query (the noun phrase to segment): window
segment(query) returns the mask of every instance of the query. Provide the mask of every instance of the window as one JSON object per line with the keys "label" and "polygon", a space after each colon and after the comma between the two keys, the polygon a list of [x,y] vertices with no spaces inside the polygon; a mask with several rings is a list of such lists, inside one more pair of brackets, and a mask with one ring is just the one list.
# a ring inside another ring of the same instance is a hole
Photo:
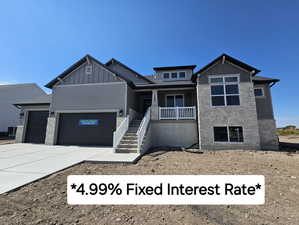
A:
{"label": "window", "polygon": [[179,72],[179,78],[185,78],[186,77],[186,73],[184,72]]}
{"label": "window", "polygon": [[183,107],[184,105],[184,96],[182,95],[167,95],[166,98],[166,107]]}
{"label": "window", "polygon": [[239,81],[238,76],[224,76],[222,77],[212,77],[210,78],[211,90],[211,96],[212,106],[227,106],[240,105],[239,90]]}
{"label": "window", "polygon": [[227,127],[214,127],[214,141],[217,142],[228,142],[232,143],[237,142],[242,142],[244,141],[243,134],[243,128],[240,126],[231,126]]}
{"label": "window", "polygon": [[169,79],[170,78],[170,74],[168,73],[164,73],[163,76],[164,79]]}
{"label": "window", "polygon": [[174,72],[164,72],[163,75],[163,79],[168,80],[176,80],[185,79],[186,77],[186,72],[184,71],[178,71]]}
{"label": "window", "polygon": [[177,79],[178,74],[176,73],[178,72],[172,72],[171,75],[172,80],[173,79]]}
{"label": "window", "polygon": [[214,127],[214,141],[217,142],[228,142],[228,140],[227,127]]}
{"label": "window", "polygon": [[263,97],[264,96],[264,92],[263,88],[255,88],[254,91],[255,96],[258,97]]}

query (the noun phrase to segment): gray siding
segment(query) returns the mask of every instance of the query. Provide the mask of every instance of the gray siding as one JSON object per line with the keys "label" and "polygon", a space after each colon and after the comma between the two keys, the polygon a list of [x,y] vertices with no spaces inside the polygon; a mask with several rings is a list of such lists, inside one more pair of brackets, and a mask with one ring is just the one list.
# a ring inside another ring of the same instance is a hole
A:
{"label": "gray siding", "polygon": [[35,84],[22,84],[18,85],[0,85],[0,132],[7,132],[7,128],[10,127],[15,127],[21,123],[19,116],[20,110],[13,105],[15,103],[29,100],[33,98],[39,97],[46,94],[44,91]]}
{"label": "gray siding", "polygon": [[150,83],[145,80],[141,78],[137,75],[131,71],[117,63],[113,63],[108,66],[112,71],[114,71],[120,74],[127,79],[132,81],[135,84],[145,84]]}
{"label": "gray siding", "polygon": [[85,73],[85,69],[87,65],[87,62],[86,62],[76,69],[70,73],[64,78],[62,83],[60,82],[59,81],[58,85],[79,84],[96,83],[117,82],[122,81],[122,79],[118,77],[108,70],[106,69],[102,66],[93,61],[91,61],[92,67],[92,74],[89,75]]}
{"label": "gray siding", "polygon": [[119,83],[112,82],[114,83],[96,84],[68,85],[53,87],[53,93],[51,109],[55,111],[74,110],[74,111],[79,110],[118,110],[122,109],[124,113],[126,110],[125,103],[126,105],[126,88],[127,84],[124,82],[117,82]]}
{"label": "gray siding", "polygon": [[225,62],[223,65],[220,61],[205,71],[200,74],[199,81],[200,84],[208,84],[209,82],[208,77],[212,75],[216,75],[235,74],[240,74],[240,82],[251,82],[251,77],[250,73],[242,69],[241,69],[234,65],[228,62]]}
{"label": "gray siding", "polygon": [[262,97],[256,97],[256,103],[257,113],[258,119],[274,119],[273,111],[271,94],[269,85],[267,84],[260,84],[253,87],[256,87],[263,88],[264,92],[264,96]]}

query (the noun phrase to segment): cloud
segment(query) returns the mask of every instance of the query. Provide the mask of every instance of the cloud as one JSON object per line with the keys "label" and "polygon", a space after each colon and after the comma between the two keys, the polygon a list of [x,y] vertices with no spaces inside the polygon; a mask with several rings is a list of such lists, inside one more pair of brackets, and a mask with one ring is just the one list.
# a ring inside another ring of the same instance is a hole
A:
{"label": "cloud", "polygon": [[299,127],[299,116],[295,116],[293,117],[278,117],[276,121],[277,121],[277,127],[283,127],[287,125],[296,125],[294,126]]}

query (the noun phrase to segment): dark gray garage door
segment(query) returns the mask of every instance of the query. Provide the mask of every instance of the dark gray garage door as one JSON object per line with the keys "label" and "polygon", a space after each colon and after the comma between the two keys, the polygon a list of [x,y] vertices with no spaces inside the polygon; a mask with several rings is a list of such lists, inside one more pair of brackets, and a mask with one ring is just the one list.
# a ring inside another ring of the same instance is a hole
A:
{"label": "dark gray garage door", "polygon": [[113,146],[113,133],[116,128],[116,113],[66,113],[64,114],[60,114],[59,124],[58,139],[57,143],[61,145],[70,145],[107,146]]}
{"label": "dark gray garage door", "polygon": [[47,111],[30,111],[28,116],[26,132],[25,138],[25,142],[28,143],[43,143],[45,142],[47,123],[47,119],[49,115],[49,112]]}

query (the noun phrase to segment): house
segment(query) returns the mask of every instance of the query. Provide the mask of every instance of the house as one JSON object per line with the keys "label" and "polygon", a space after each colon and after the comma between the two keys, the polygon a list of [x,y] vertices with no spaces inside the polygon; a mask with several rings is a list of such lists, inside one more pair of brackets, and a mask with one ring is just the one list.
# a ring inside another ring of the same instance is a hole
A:
{"label": "house", "polygon": [[29,83],[27,84],[18,84],[0,85],[0,136],[8,136],[8,134],[13,136],[15,132],[17,126],[20,122],[20,109],[13,106],[14,103],[31,99],[37,97],[42,96],[47,94],[39,87],[33,83]]}
{"label": "house", "polygon": [[261,71],[226,54],[222,55],[195,72],[196,65],[160,67],[154,67],[155,74],[151,76],[143,76],[114,58],[103,64],[89,55],[85,56],[47,84],[46,87],[52,89],[52,97],[43,101],[21,102],[15,104],[24,110],[23,124],[18,127],[16,142],[43,143],[50,145],[82,145],[105,146],[113,147],[115,151],[121,153],[134,152],[143,153],[152,147],[163,146],[174,146],[187,147],[195,144],[201,149],[278,149],[278,143],[270,88],[280,80],[256,75]]}

